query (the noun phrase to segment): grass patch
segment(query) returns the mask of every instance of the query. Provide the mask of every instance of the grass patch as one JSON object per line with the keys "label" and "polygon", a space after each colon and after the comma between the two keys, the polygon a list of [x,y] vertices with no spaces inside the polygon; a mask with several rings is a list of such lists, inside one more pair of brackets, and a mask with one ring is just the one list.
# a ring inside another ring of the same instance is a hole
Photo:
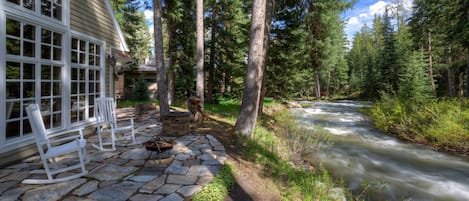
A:
{"label": "grass patch", "polygon": [[117,101],[117,106],[118,108],[129,107],[134,107],[136,105],[150,102],[158,105],[158,101],[156,99],[153,99],[149,100],[121,100]]}
{"label": "grass patch", "polygon": [[232,165],[226,163],[222,166],[221,170],[214,178],[212,182],[207,185],[199,192],[195,194],[192,198],[193,201],[222,201],[227,196],[229,191],[233,186],[235,182],[234,174],[233,171],[234,171]]}
{"label": "grass patch", "polygon": [[[286,110],[271,115],[260,115],[252,138],[239,137],[234,143],[241,147],[242,154],[245,160],[262,165],[262,176],[271,178],[282,189],[284,200],[331,200],[328,194],[331,189],[341,185],[334,181],[329,175],[327,171],[319,167],[315,168],[306,168],[302,165],[296,165],[291,162],[292,154],[299,156],[312,147],[317,147],[325,141],[324,133],[319,130],[314,131],[306,128],[297,126],[296,122],[292,116],[288,115]],[[205,104],[205,110],[207,113],[229,119],[234,123],[239,112],[240,104],[235,100],[220,100],[218,104]],[[220,190],[220,185],[229,190],[230,186],[215,184],[204,188],[207,193],[203,193],[205,197],[199,200],[223,200],[224,197],[217,196],[217,199],[210,199],[210,194],[224,193],[224,190]],[[268,108],[279,108],[282,104],[270,98],[266,98],[264,106]]]}
{"label": "grass patch", "polygon": [[413,103],[407,100],[403,100],[396,97],[387,96],[383,96],[383,98],[374,105],[368,113],[372,118],[376,127],[408,140],[429,145],[437,149],[447,150],[464,154],[469,154],[469,99],[446,99],[429,101],[418,104]]}

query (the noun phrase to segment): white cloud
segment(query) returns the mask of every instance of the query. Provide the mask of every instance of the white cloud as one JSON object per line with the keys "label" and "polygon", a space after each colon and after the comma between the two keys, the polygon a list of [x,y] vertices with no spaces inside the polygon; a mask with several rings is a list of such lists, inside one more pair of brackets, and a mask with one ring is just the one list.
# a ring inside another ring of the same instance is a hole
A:
{"label": "white cloud", "polygon": [[154,31],[154,25],[152,24],[151,23],[148,27],[150,33],[153,35]]}
{"label": "white cloud", "polygon": [[370,16],[366,13],[360,13],[359,16],[361,18],[367,18]]}
{"label": "white cloud", "polygon": [[384,13],[386,5],[387,5],[387,3],[383,1],[378,1],[378,2],[374,4],[369,7],[369,14],[372,16],[376,15],[374,14],[381,15]]}
{"label": "white cloud", "polygon": [[152,22],[153,22],[153,11],[149,10],[145,10],[144,12],[145,18],[145,20]]}
{"label": "white cloud", "polygon": [[360,24],[360,20],[356,17],[351,17],[348,21],[348,23],[346,24],[351,25],[359,25]]}

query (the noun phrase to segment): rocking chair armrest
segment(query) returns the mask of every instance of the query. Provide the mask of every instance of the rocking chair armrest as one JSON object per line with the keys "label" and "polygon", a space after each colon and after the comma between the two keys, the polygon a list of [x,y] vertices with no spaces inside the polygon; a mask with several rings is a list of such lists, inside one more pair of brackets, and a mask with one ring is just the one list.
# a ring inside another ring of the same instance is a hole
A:
{"label": "rocking chair armrest", "polygon": [[125,119],[119,119],[118,122],[129,121],[130,121],[131,125],[134,125],[134,119],[132,118],[127,118]]}
{"label": "rocking chair armrest", "polygon": [[51,140],[50,139],[49,143],[58,143],[62,142],[71,141],[82,139],[81,136],[77,135],[73,135],[75,136],[70,136],[62,138]]}
{"label": "rocking chair armrest", "polygon": [[76,129],[67,130],[56,132],[55,132],[48,137],[52,138],[57,137],[61,135],[71,133],[77,132],[80,134],[76,135],[72,135],[74,136],[78,136],[82,139],[84,139],[83,134],[83,128],[78,128]]}

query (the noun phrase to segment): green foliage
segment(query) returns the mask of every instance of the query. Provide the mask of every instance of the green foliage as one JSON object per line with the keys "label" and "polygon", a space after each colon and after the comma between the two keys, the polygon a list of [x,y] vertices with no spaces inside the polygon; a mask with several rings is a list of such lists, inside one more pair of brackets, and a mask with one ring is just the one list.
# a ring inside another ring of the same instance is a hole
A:
{"label": "green foliage", "polygon": [[247,148],[245,151],[245,155],[249,160],[263,165],[265,174],[270,176],[277,182],[288,189],[288,191],[284,191],[283,194],[285,200],[329,200],[331,199],[328,194],[329,190],[337,186],[337,185],[329,175],[326,170],[318,168],[316,169],[311,169],[305,168],[301,165],[297,166],[287,160],[283,159],[288,148],[282,145],[288,140],[269,130],[261,126],[257,126],[255,130],[255,137],[251,139],[243,138],[243,141],[247,144]]}
{"label": "green foliage", "polygon": [[155,103],[155,105],[158,105],[158,101],[156,99],[152,99],[150,100],[125,100],[117,101],[117,106],[118,108],[131,107],[135,107],[136,105],[143,104],[149,102]]}
{"label": "green foliage", "polygon": [[142,77],[141,76],[135,84],[135,88],[134,91],[132,95],[132,99],[135,100],[143,100],[141,101],[149,100],[148,84],[146,80]]}
{"label": "green foliage", "polygon": [[231,164],[224,164],[221,169],[219,173],[215,176],[212,182],[207,185],[199,192],[195,194],[192,198],[193,201],[222,201],[228,195],[228,191],[232,188],[235,182],[234,174],[234,170]]}
{"label": "green foliage", "polygon": [[300,125],[294,117],[286,111],[280,111],[273,114],[276,122],[276,127],[278,128],[275,132],[283,138],[289,150],[291,155],[295,157],[300,157],[306,154],[314,151],[318,151],[324,144],[330,143],[329,133],[328,133],[323,129],[319,127],[312,129]]}
{"label": "green foliage", "polygon": [[145,59],[151,55],[150,50],[152,37],[149,31],[148,26],[145,21],[145,17],[143,11],[140,10],[145,7],[145,4],[140,1],[136,0],[111,0],[110,2],[113,8],[115,15],[124,34],[125,39],[127,44],[129,48],[131,57],[136,60],[132,64],[134,67],[141,63],[144,63]]}
{"label": "green foliage", "polygon": [[381,100],[377,102],[370,111],[370,115],[377,127],[406,139],[430,145],[438,149],[442,149],[460,152],[466,154],[469,152],[469,101],[465,99],[452,99],[433,101],[421,102],[417,104],[411,99],[401,99],[387,95],[383,95]]}
{"label": "green foliage", "polygon": [[428,75],[425,70],[425,62],[421,53],[419,52],[414,52],[409,59],[409,62],[405,64],[403,73],[400,77],[399,90],[398,94],[401,99],[408,99],[413,102],[419,104],[428,101],[433,97],[433,93],[430,85],[430,81]]}

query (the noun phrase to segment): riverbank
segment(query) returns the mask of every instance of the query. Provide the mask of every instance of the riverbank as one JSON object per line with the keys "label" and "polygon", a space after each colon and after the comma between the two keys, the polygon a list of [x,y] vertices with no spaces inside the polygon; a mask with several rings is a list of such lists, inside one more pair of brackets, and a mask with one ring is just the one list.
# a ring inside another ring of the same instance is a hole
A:
{"label": "riverbank", "polygon": [[[228,156],[228,163],[232,165],[233,173],[236,181],[225,200],[339,200],[341,201],[350,196],[340,183],[333,180],[325,170],[307,165],[304,161],[295,159],[297,163],[293,163],[290,159],[295,158],[288,154],[291,150],[278,132],[283,129],[278,118],[274,117],[281,116],[279,111],[285,108],[283,105],[271,99],[267,99],[265,103],[266,108],[265,113],[259,117],[257,126],[252,139],[248,139],[234,135],[232,131],[239,109],[239,104],[232,100],[223,100],[218,104],[206,104],[205,109],[208,118],[204,123],[194,126],[198,133],[210,133],[218,138],[225,146]],[[283,120],[287,119],[294,120],[283,115]],[[206,190],[212,193],[219,190]]]}
{"label": "riverbank", "polygon": [[367,113],[372,119],[376,127],[382,130],[397,136],[402,139],[415,143],[428,145],[439,151],[445,151],[459,154],[465,156],[469,156],[469,99],[446,99],[417,103],[411,102],[407,100],[403,100],[393,97],[385,96],[372,107]]}

